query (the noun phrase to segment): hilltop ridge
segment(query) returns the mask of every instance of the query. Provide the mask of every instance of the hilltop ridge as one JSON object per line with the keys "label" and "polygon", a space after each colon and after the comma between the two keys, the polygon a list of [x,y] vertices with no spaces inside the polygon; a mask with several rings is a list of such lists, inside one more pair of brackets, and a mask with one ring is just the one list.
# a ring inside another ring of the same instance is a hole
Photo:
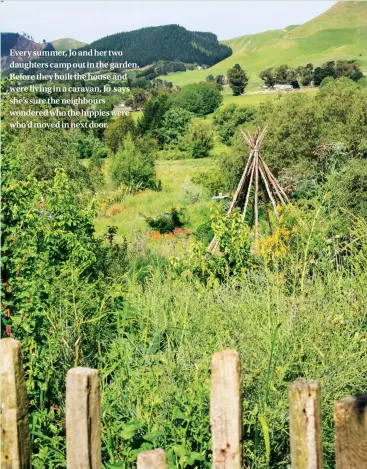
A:
{"label": "hilltop ridge", "polygon": [[263,83],[258,76],[259,72],[265,68],[287,64],[291,66],[296,66],[312,62],[315,66],[330,60],[356,59],[363,70],[367,72],[367,1],[343,1],[337,3],[317,17],[299,26],[291,25],[283,29],[267,31],[255,34],[241,36],[220,42],[230,47],[233,51],[232,55],[207,70],[197,70],[190,72],[179,72],[170,74],[167,78],[175,84],[181,86],[185,84],[205,80],[206,75],[213,75],[226,74],[227,70],[237,63],[250,74],[250,87],[257,88]]}
{"label": "hilltop ridge", "polygon": [[60,51],[72,49],[80,48],[86,45],[87,45],[87,43],[73,39],[74,38],[62,38],[55,40],[51,41],[52,45],[54,46],[56,50]]}

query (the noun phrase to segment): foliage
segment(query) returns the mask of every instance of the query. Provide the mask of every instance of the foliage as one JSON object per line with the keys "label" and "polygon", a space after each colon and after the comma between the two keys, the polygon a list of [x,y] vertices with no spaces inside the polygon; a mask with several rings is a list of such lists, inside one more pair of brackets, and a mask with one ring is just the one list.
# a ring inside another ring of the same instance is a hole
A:
{"label": "foliage", "polygon": [[114,153],[118,151],[120,146],[122,145],[128,134],[135,135],[136,131],[136,125],[133,118],[130,114],[126,116],[118,116],[114,121],[110,122],[105,131],[105,138],[106,144],[110,150]]}
{"label": "foliage", "polygon": [[4,145],[5,158],[10,159],[14,159],[14,163],[17,167],[16,176],[19,181],[26,179],[28,175],[32,175],[40,181],[52,181],[55,175],[55,171],[62,168],[70,179],[72,185],[79,190],[86,189],[92,189],[93,186],[86,169],[80,162],[78,149],[73,134],[58,129],[45,131],[41,141],[38,129],[27,129],[27,132],[21,134],[17,137],[12,139],[9,145]]}
{"label": "foliage", "polygon": [[326,77],[338,78],[345,77],[351,78],[352,76],[358,79],[362,76],[354,74],[361,71],[359,67],[355,60],[339,60],[338,62],[330,61],[315,69],[314,74],[313,80],[315,85],[319,86]]}
{"label": "foliage", "polygon": [[[2,184],[2,336],[11,336],[21,341],[32,423],[33,467],[39,468],[43,467],[54,468],[65,467],[64,422],[64,412],[61,407],[64,401],[65,375],[69,368],[78,365],[97,366],[97,341],[90,341],[91,337],[103,337],[111,331],[105,317],[113,311],[121,298],[119,287],[104,282],[104,275],[109,276],[108,255],[107,250],[94,235],[93,223],[96,211],[93,205],[82,207],[64,171],[58,170],[52,185],[29,177],[23,181],[17,181],[14,161],[6,159],[3,163]],[[119,260],[123,259],[123,248]]]}
{"label": "foliage", "polygon": [[129,134],[125,139],[123,144],[113,158],[111,166],[111,177],[116,187],[122,184],[124,184],[130,187],[135,191],[147,188],[157,188],[157,183],[154,165],[154,154],[144,151],[139,148],[139,144],[135,143]]}
{"label": "foliage", "polygon": [[269,68],[261,71],[259,76],[264,82],[267,87],[273,88],[275,84],[294,84],[294,87],[299,87],[297,79],[299,79],[304,87],[312,83],[316,86],[320,86],[324,79],[329,78],[336,78],[347,77],[357,81],[364,76],[360,71],[360,67],[355,60],[340,60],[336,62],[332,61],[327,62],[321,66],[314,68],[313,64],[309,63],[304,66],[299,66],[294,69],[285,64],[274,68]]}
{"label": "foliage", "polygon": [[302,85],[306,86],[310,85],[313,80],[314,72],[314,68],[312,63],[309,63],[304,66],[301,66],[297,67],[296,72],[297,76],[300,80]]}
{"label": "foliage", "polygon": [[256,111],[255,107],[247,106],[239,106],[233,103],[234,104],[229,104],[219,109],[213,116],[213,123],[215,130],[219,137],[220,141],[227,145],[231,144],[233,136],[238,128],[238,127],[253,121]]}
{"label": "foliage", "polygon": [[80,158],[84,159],[85,158],[90,158],[94,157],[99,158],[103,158],[107,157],[107,148],[103,144],[100,139],[97,138],[91,133],[78,132],[76,137],[77,141],[77,151],[79,152]]}
{"label": "foliage", "polygon": [[178,93],[172,97],[174,106],[179,107],[191,112],[196,115],[201,116],[214,112],[220,105],[222,101],[222,96],[215,83],[209,82],[202,82],[195,84],[187,85]]}
{"label": "foliage", "polygon": [[131,106],[133,110],[137,110],[142,109],[145,104],[148,100],[149,99],[149,95],[144,89],[136,87],[135,86],[132,90],[131,95],[125,102],[127,106]]}
{"label": "foliage", "polygon": [[[333,206],[340,211],[338,218],[348,232],[351,224],[357,217],[367,219],[367,167],[364,160],[350,160],[342,169],[331,176],[330,185],[333,189]],[[342,231],[342,225],[339,230]]]}
{"label": "foliage", "polygon": [[148,132],[154,137],[160,137],[160,129],[163,124],[164,115],[168,110],[171,104],[167,93],[162,93],[155,98],[148,101],[144,107],[143,115],[138,121],[137,127],[140,134]]}
{"label": "foliage", "polygon": [[194,114],[185,109],[174,107],[166,112],[164,116],[163,123],[161,130],[161,138],[165,148],[179,147],[184,144],[184,138],[188,130],[189,124]]}
{"label": "foliage", "polygon": [[264,82],[265,86],[270,87],[268,88],[273,88],[276,83],[276,78],[275,73],[273,68],[267,68],[269,69],[262,70],[259,75],[259,76]]}
{"label": "foliage", "polygon": [[366,140],[361,136],[366,135],[367,122],[365,89],[347,78],[340,78],[322,87],[315,97],[299,94],[292,96],[285,96],[278,100],[261,105],[258,111],[256,121],[262,126],[268,124],[267,135],[263,145],[263,154],[266,161],[274,169],[278,171],[283,168],[302,161],[317,163],[317,156],[314,152],[319,145],[339,142],[345,144],[345,151],[352,157],[363,157],[366,153]]}
{"label": "foliage", "polygon": [[207,157],[214,144],[213,132],[210,123],[207,122],[201,119],[192,119],[189,125],[186,137],[188,151],[192,158],[196,158]]}
{"label": "foliage", "polygon": [[170,213],[165,213],[159,216],[153,217],[145,217],[146,222],[150,228],[162,234],[171,232],[175,229],[184,226],[183,215],[183,210],[181,209],[172,208]]}
{"label": "foliage", "polygon": [[238,96],[244,93],[244,91],[248,83],[248,77],[245,72],[237,63],[235,66],[227,71],[227,75],[230,87],[231,87],[234,96]]}

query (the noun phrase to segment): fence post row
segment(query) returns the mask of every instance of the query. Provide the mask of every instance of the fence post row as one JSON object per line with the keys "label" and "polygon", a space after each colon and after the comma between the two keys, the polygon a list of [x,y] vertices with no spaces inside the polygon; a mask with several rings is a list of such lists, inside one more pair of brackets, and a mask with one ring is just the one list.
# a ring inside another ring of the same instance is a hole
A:
{"label": "fence post row", "polygon": [[[210,420],[212,435],[213,469],[242,469],[242,391],[241,368],[238,353],[232,349],[213,354],[211,369]],[[101,469],[100,402],[99,377],[97,370],[79,367],[68,370],[66,382],[66,433],[67,469]],[[20,342],[10,338],[0,340],[2,400],[1,405],[1,468],[6,469],[30,469],[30,438],[28,418],[28,401],[22,364]],[[292,469],[323,469],[322,442],[320,402],[320,387],[317,381],[298,379],[289,387],[289,406],[291,459]],[[336,401],[334,409],[335,431],[335,451],[336,469],[367,469],[367,395],[355,396]],[[165,451],[161,448],[140,453],[137,459],[137,469],[168,469],[168,463]]]}

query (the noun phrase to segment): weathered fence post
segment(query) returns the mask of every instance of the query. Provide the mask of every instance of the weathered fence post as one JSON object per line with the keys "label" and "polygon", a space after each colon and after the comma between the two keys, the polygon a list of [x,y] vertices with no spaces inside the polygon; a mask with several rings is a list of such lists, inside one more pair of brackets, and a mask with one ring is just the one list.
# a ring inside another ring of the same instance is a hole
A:
{"label": "weathered fence post", "polygon": [[356,469],[367,468],[367,395],[353,397],[349,397],[335,402],[334,409],[335,433],[335,447],[336,469]]}
{"label": "weathered fence post", "polygon": [[323,469],[322,440],[320,401],[320,387],[317,381],[300,379],[293,382],[289,389],[289,408],[291,457],[292,469]]}
{"label": "weathered fence post", "polygon": [[241,369],[239,357],[237,352],[233,350],[226,350],[226,351],[215,353],[212,359],[211,372],[210,418],[212,435],[213,469],[242,469],[242,395]]}
{"label": "weathered fence post", "polygon": [[168,463],[165,451],[162,449],[155,449],[153,450],[145,451],[139,454],[137,458],[137,469],[168,469]]}
{"label": "weathered fence post", "polygon": [[66,422],[67,456],[67,469],[101,469],[101,464],[100,413],[100,401],[99,380],[98,371],[90,368],[79,367],[68,370],[66,384]]}
{"label": "weathered fence post", "polygon": [[28,400],[24,378],[21,354],[21,346],[19,342],[10,338],[6,338],[0,340],[1,374],[1,469],[30,469],[30,440],[28,414]]}

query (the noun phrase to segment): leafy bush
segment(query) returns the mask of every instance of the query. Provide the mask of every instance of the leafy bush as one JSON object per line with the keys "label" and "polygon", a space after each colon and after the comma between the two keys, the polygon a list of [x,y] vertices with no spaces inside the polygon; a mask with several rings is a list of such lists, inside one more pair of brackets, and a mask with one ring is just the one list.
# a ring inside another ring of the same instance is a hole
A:
{"label": "leafy bush", "polygon": [[209,220],[199,225],[195,232],[195,236],[198,241],[205,245],[209,245],[210,241],[213,239],[214,233],[214,232],[211,225],[211,220]]}
{"label": "leafy bush", "polygon": [[216,111],[213,117],[213,122],[215,130],[219,137],[220,141],[227,145],[231,145],[232,138],[239,126],[250,123],[254,120],[256,109],[251,106],[239,106],[233,103],[232,103]]}
{"label": "leafy bush", "polygon": [[325,86],[330,83],[332,83],[335,79],[335,78],[331,76],[328,76],[324,78],[320,84],[320,88],[324,87]]}
{"label": "leafy bush", "polygon": [[171,147],[178,147],[181,149],[185,149],[185,144],[184,139],[186,135],[190,122],[194,114],[185,109],[175,107],[170,109],[165,113],[161,130],[161,137],[165,148],[173,149]]}
{"label": "leafy bush", "polygon": [[170,108],[171,102],[167,93],[162,93],[155,98],[148,101],[144,107],[143,113],[142,117],[138,121],[137,127],[139,133],[142,134],[149,132],[153,137],[160,138],[160,129],[163,124],[164,115],[168,110]]}
{"label": "leafy bush", "polygon": [[119,116],[114,120],[109,123],[105,131],[105,139],[107,147],[115,154],[123,144],[125,140],[129,134],[135,136],[137,130],[136,128],[136,124],[131,114],[125,116]]}
{"label": "leafy bush", "polygon": [[79,153],[77,149],[75,139],[72,133],[57,129],[45,132],[40,140],[38,129],[27,129],[27,134],[20,138],[12,139],[12,143],[3,150],[7,158],[14,159],[14,164],[18,167],[13,176],[20,181],[26,180],[29,175],[33,175],[38,181],[53,181],[56,170],[63,169],[68,177],[70,182],[74,189],[81,191],[84,189],[92,189],[93,185],[85,166],[81,163]]}
{"label": "leafy bush", "polygon": [[114,155],[111,166],[111,177],[116,187],[122,184],[129,186],[134,190],[139,190],[147,188],[157,188],[158,183],[156,179],[154,163],[154,156],[146,151],[142,152],[129,134],[124,141],[122,148]]}
{"label": "leafy bush", "polygon": [[208,156],[210,151],[214,145],[214,141],[213,134],[210,123],[205,121],[201,119],[193,119],[189,125],[187,134],[186,139],[188,151],[192,158],[199,158]]}
{"label": "leafy bush", "polygon": [[81,159],[94,157],[104,158],[107,157],[107,148],[103,144],[100,139],[97,138],[91,133],[78,132],[76,137],[77,141],[77,149]]}
{"label": "leafy bush", "polygon": [[202,82],[200,83],[192,84],[184,86],[180,92],[172,97],[173,105],[191,112],[196,115],[201,116],[214,112],[220,105],[222,101],[222,96],[215,83]]}
{"label": "leafy bush", "polygon": [[162,234],[171,232],[175,229],[184,226],[183,215],[183,210],[181,209],[172,208],[170,213],[166,213],[156,217],[145,217],[146,222],[150,228]]}

